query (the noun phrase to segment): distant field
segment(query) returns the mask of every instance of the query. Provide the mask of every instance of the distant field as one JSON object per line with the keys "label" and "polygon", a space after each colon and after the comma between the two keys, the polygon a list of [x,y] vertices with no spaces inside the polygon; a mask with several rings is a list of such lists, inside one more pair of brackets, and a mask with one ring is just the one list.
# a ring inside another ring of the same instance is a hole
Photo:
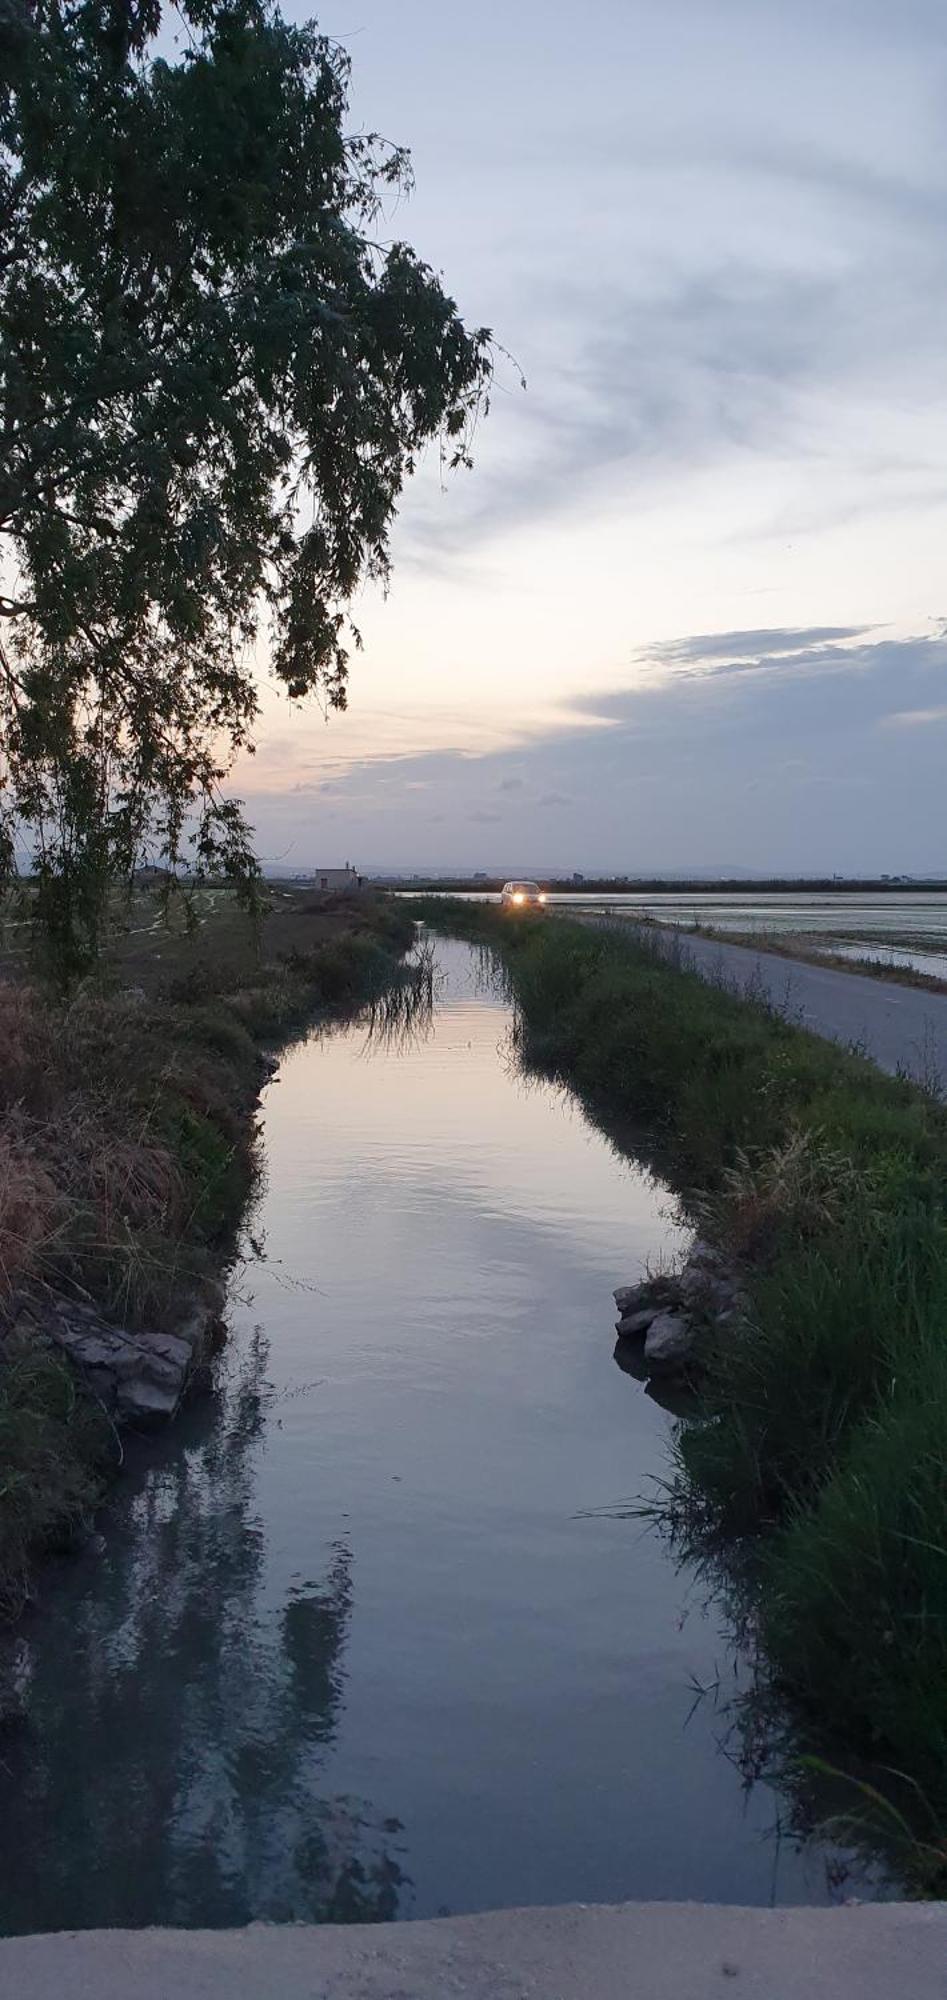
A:
{"label": "distant field", "polygon": [[[376,902],[376,898],[323,895],[308,884],[272,881],[265,884],[268,907],[259,936],[227,885],[209,885],[196,891],[192,899],[197,931],[189,933],[180,910],[167,923],[154,889],[137,891],[128,910],[116,918],[116,927],[101,968],[107,981],[141,987],[149,996],[174,979],[207,967],[219,982],[226,975],[240,981],[259,959],[283,959],[295,951],[304,953],[353,926],[353,918]],[[19,978],[30,968],[30,927],[21,907],[8,909],[0,920],[0,978]]]}

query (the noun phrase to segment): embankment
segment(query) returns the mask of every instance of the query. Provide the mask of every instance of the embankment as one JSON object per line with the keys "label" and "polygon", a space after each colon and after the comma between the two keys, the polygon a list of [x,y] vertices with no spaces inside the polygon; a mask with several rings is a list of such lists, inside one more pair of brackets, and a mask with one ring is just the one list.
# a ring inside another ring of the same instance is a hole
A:
{"label": "embankment", "polygon": [[541,2000],[724,2000],[888,2000],[902,1994],[913,2000],[942,2000],[947,1930],[946,1907],[894,1905],[836,1909],[750,1909],[667,1902],[511,1910],[417,1922],[379,1925],[257,1925],[242,1931],[107,1930],[0,1940],[0,1994],[21,2000],[57,2000],[65,1982],[76,2000],[186,2000],[253,2000],[271,1992],[284,2000],[395,2000]]}
{"label": "embankment", "polygon": [[411,920],[395,904],[368,897],[330,902],[279,891],[261,937],[253,937],[229,901],[210,903],[196,938],[173,937],[154,925],[125,941],[97,986],[62,1004],[16,976],[0,986],[0,1612],[14,1616],[29,1594],[35,1557],[80,1536],[121,1452],[119,1425],[171,1414],[192,1365],[205,1357],[217,1284],[260,1167],[255,1109],[273,1050],[323,1011],[346,1008],[391,984],[412,933]]}
{"label": "embankment", "polygon": [[706,1352],[698,1415],[677,1432],[678,1464],[664,1517],[688,1550],[752,1549],[753,1612],[772,1674],[835,1744],[903,1773],[904,1822],[891,1820],[892,1837],[909,1839],[914,1886],[943,1891],[947,1870],[947,1498],[943,1442],[947,1426],[947,1114],[941,1104],[903,1080],[668,961],[647,939],[540,920],[509,920],[481,907],[431,905],[429,919],[498,949],[514,983],[524,1058],[570,1083],[607,1122],[622,1116],[650,1133],[686,1205],[739,1269],[749,1308]]}

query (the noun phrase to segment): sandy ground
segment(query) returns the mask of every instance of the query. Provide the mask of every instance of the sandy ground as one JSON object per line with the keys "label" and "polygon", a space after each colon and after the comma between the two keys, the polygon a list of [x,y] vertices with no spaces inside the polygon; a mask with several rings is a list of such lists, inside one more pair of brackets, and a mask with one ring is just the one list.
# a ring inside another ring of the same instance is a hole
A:
{"label": "sandy ground", "polygon": [[324,1927],[253,1927],[240,1931],[102,1931],[0,1940],[0,1993],[4,2000],[189,2000],[429,2000],[658,2000],[915,2000],[944,2000],[947,1995],[947,1904],[919,1904],[774,1910],[655,1903],[513,1911],[396,1925]]}

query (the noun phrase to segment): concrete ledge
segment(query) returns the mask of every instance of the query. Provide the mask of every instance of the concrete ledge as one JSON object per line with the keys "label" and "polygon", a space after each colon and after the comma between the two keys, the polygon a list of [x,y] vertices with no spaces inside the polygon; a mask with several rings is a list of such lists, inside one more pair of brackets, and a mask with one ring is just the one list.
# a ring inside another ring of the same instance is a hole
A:
{"label": "concrete ledge", "polygon": [[390,2000],[718,2000],[912,2000],[944,2000],[947,1995],[947,1904],[898,1904],[768,1910],[670,1903],[531,1909],[382,1926],[255,1926],[239,1931],[100,1931],[0,1940],[0,1993],[4,2000],[151,2000]]}

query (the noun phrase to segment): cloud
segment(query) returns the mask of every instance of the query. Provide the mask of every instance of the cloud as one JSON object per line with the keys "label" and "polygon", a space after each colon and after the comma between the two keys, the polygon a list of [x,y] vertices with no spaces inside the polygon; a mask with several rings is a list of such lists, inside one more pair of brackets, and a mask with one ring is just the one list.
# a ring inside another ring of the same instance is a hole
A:
{"label": "cloud", "polygon": [[715,461],[721,453],[781,444],[790,416],[792,389],[815,376],[829,347],[829,325],[839,309],[836,279],[761,268],[728,255],[709,273],[650,272],[641,289],[551,278],[533,285],[533,300],[557,330],[558,350],[534,376],[521,403],[504,407],[502,443],[482,442],[477,478],[471,490],[452,487],[450,508],[443,508],[438,494],[412,508],[402,548],[408,562],[449,559],[522,524],[577,509],[592,486],[602,494],[617,478],[644,494],[650,482]]}
{"label": "cloud", "polygon": [[[604,868],[630,870],[932,871],[938,867],[944,773],[944,734],[922,723],[947,720],[947,636],[824,640],[825,627],[811,627],[812,644],[787,651],[785,631],[775,627],[762,650],[760,631],[684,637],[675,645],[689,662],[701,645],[719,654],[709,675],[672,672],[623,689],[586,694],[575,704],[573,722],[527,744],[474,756],[439,751],[353,768],[339,786],[335,839],[366,868],[459,867],[527,875]],[[273,793],[251,801],[265,857],[292,853],[294,866],[324,857],[320,804]],[[742,656],[754,650],[769,670],[746,674]],[[589,713],[603,726],[588,728]]]}
{"label": "cloud", "polygon": [[814,647],[821,647],[862,637],[870,628],[862,626],[824,626],[791,628],[765,628],[695,635],[656,644],[646,649],[641,657],[647,661],[669,667],[706,666],[718,661],[730,666],[740,664],[757,666],[789,654],[801,654]]}
{"label": "cloud", "polygon": [[[836,0],[785,7],[774,0],[676,0],[659,23],[650,0],[592,0],[586,90],[575,90],[571,60],[555,20],[543,22],[544,89],[531,89],[537,19],[530,5],[520,10],[525,40],[517,43],[504,19],[504,100],[492,123],[489,168],[471,124],[464,168],[444,158],[445,243],[463,259],[445,219],[461,193],[481,225],[492,317],[527,372],[526,396],[502,367],[490,422],[477,438],[476,479],[413,503],[403,545],[410,560],[451,561],[481,538],[503,539],[510,528],[604,505],[617,486],[623,510],[643,501],[656,484],[735,460],[760,474],[759,531],[769,531],[770,461],[810,467],[809,493],[826,511],[849,506],[854,491],[881,513],[901,472],[944,462],[937,441],[923,436],[946,376],[940,327],[947,307],[947,190],[939,111],[947,80],[937,1]],[[844,500],[836,487],[867,453],[884,461],[878,480],[849,479]],[[482,195],[470,197],[472,157]]]}
{"label": "cloud", "polygon": [[[625,688],[578,696],[574,705],[579,712],[592,715],[602,724],[627,723],[642,727],[663,696],[678,688],[679,714],[697,716],[704,727],[709,705],[741,686],[761,679],[799,689],[807,682],[850,681],[865,677],[878,687],[905,671],[940,674],[947,656],[947,641],[938,635],[906,640],[868,637],[866,644],[851,643],[858,634],[870,634],[871,627],[780,628],[694,635],[646,649],[635,662],[665,670]],[[852,694],[844,696],[851,712]],[[836,635],[823,644],[826,632]],[[686,703],[683,689],[691,690]]]}
{"label": "cloud", "polygon": [[[528,341],[542,320],[538,368],[525,347],[528,393],[505,398],[478,443],[477,477],[468,487],[452,486],[447,508],[439,491],[412,507],[403,545],[407,561],[451,565],[478,543],[559,514],[583,513],[592,494],[600,508],[618,499],[628,512],[669,483],[727,463],[790,461],[811,466],[821,518],[844,517],[857,490],[861,504],[882,512],[908,471],[917,505],[937,454],[919,421],[925,390],[932,404],[943,393],[944,367],[934,330],[947,305],[947,262],[943,256],[947,192],[825,153],[815,166],[804,147],[765,151],[737,138],[729,151],[708,149],[688,160],[624,154],[626,182],[662,199],[670,213],[663,245],[655,223],[630,232],[630,277],[604,279],[605,257],[568,272],[530,270],[523,312]],[[870,489],[848,477],[867,453],[878,470]],[[909,438],[902,417],[916,402],[919,422]],[[760,517],[760,533],[772,530],[768,508]],[[771,241],[762,229],[767,204]]]}
{"label": "cloud", "polygon": [[930,708],[896,712],[880,718],[883,727],[915,727],[933,724],[947,719],[947,705]]}
{"label": "cloud", "polygon": [[[488,318],[527,371],[527,395],[501,362],[490,420],[477,432],[474,477],[441,482],[436,450],[410,484],[395,532],[395,590],[382,625],[368,609],[366,677],[376,674],[376,710],[349,714],[338,820],[363,858],[431,859],[421,800],[442,816],[444,860],[536,873],[546,854],[578,866],[757,859],[765,865],[920,864],[939,837],[947,658],[937,639],[904,637],[939,600],[947,500],[947,157],[941,140],[947,69],[942,0],[673,1],[591,0],[584,88],[576,89],[574,30],[565,10],[491,5],[477,22],[407,39],[381,0],[369,0],[364,61],[377,49],[378,104],[397,115],[399,90],[419,147],[418,241],[474,319]],[[468,88],[447,131],[436,113],[461,32]],[[315,842],[320,802],[303,797],[260,809]],[[572,705],[553,736],[546,701]],[[490,97],[490,147],[484,153],[481,106]],[[537,37],[543,46],[543,89],[534,90]],[[286,760],[272,759],[272,791],[285,782]]]}

